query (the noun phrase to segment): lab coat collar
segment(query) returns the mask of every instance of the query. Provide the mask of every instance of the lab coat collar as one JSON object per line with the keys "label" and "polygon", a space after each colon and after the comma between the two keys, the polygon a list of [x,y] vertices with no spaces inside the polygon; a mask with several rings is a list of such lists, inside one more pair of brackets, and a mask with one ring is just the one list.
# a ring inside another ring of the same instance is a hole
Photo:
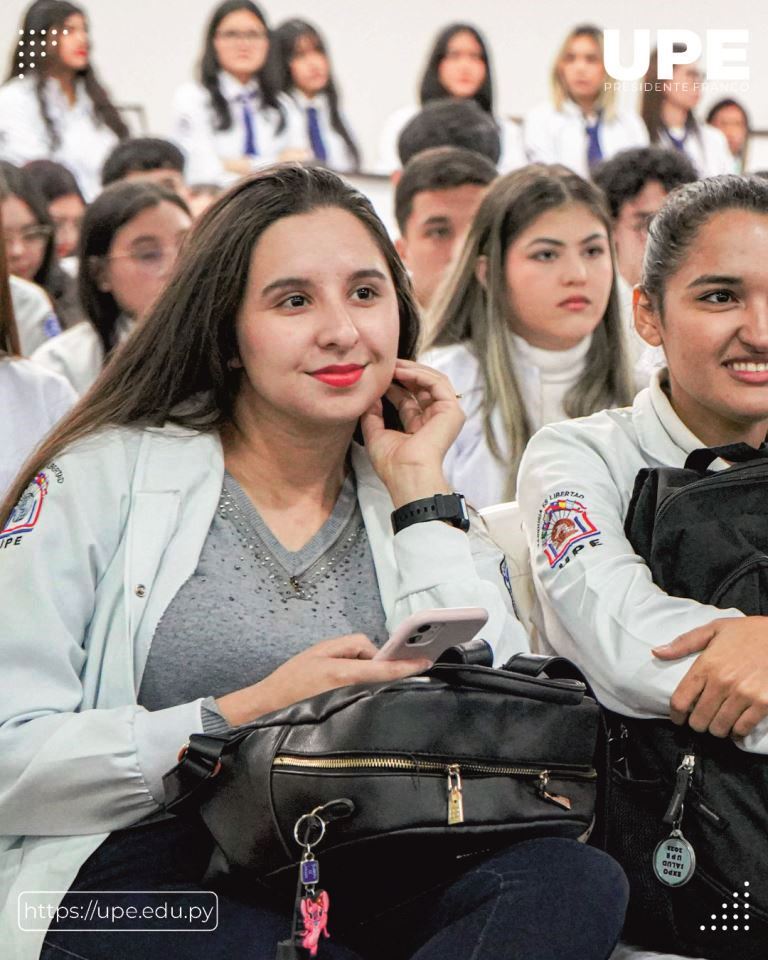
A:
{"label": "lab coat collar", "polygon": [[245,84],[240,83],[235,77],[226,71],[220,70],[218,74],[219,86],[224,97],[231,103],[236,103],[242,96],[246,95],[253,99],[260,99],[261,95],[260,86],[257,79],[253,78]]}
{"label": "lab coat collar", "polygon": [[[648,388],[639,393],[633,405],[632,418],[642,448],[654,460],[667,466],[683,466],[686,458],[693,450],[707,447],[683,422],[675,412],[664,388],[668,381],[668,369],[664,367],[654,371]],[[720,459],[713,461],[712,468],[721,469],[728,466]]]}

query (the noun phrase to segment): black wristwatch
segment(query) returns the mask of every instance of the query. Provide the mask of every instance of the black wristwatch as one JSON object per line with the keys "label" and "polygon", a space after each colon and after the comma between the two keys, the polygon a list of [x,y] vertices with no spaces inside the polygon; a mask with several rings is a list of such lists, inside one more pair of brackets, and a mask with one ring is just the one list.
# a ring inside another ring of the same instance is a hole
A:
{"label": "black wristwatch", "polygon": [[442,520],[465,532],[471,527],[464,496],[458,493],[438,494],[432,497],[413,501],[393,511],[391,515],[392,526],[395,534],[413,524],[435,520]]}

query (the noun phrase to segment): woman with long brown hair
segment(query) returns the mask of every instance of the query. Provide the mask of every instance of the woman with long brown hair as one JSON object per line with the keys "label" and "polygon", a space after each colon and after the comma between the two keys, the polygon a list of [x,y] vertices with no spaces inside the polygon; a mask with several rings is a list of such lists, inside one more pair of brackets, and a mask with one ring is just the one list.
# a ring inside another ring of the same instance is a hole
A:
{"label": "woman with long brown hair", "polygon": [[432,337],[423,360],[446,373],[461,394],[467,420],[445,463],[447,476],[478,508],[515,498],[517,469],[528,439],[544,424],[590,413],[632,400],[632,388],[614,275],[611,221],[601,191],[566,167],[534,164],[498,179],[491,185],[477,212],[458,261],[431,310]]}
{"label": "woman with long brown hair", "polygon": [[0,211],[0,459],[0,497],[4,496],[19,468],[34,447],[75,403],[76,395],[67,382],[58,375],[41,369],[29,361],[20,357],[20,343],[14,315]]}
{"label": "woman with long brown hair", "polygon": [[[0,538],[0,593],[15,597],[3,614],[0,685],[0,846],[13,865],[2,874],[8,906],[0,918],[0,937],[20,959],[58,957],[61,950],[103,960],[119,957],[269,957],[290,928],[290,907],[249,890],[220,890],[218,928],[207,932],[81,931],[63,918],[82,890],[117,890],[121,904],[150,906],[146,891],[206,891],[203,875],[214,846],[200,819],[165,815],[162,776],[191,732],[222,731],[334,687],[397,679],[424,670],[424,661],[372,661],[377,645],[406,614],[430,607],[480,604],[490,612],[484,634],[499,659],[528,645],[504,587],[498,552],[474,521],[469,524],[443,475],[442,460],[463,419],[449,380],[411,359],[417,335],[417,313],[405,271],[369,202],[327,170],[284,166],[243,181],[218,200],[195,225],[169,285],[146,321],[115,356],[88,397],[28,463],[1,509],[7,523]],[[321,955],[336,960],[388,956],[508,958],[605,958],[618,934],[625,894],[623,878],[606,855],[573,841],[547,838],[520,843],[427,895],[412,922],[368,923],[338,911]],[[18,930],[15,892],[55,889],[60,919],[32,937]],[[556,903],[557,924],[547,919],[548,952],[542,952],[543,923],[518,923],[520,907],[530,919],[543,897]],[[446,521],[417,518],[414,502],[447,499]],[[393,529],[392,513],[410,503],[414,523]],[[399,935],[408,946],[386,950]]]}
{"label": "woman with long brown hair", "polygon": [[91,60],[89,24],[83,9],[67,0],[37,0],[27,9],[19,39],[15,37],[10,69],[6,82],[0,90],[0,157],[18,165],[37,159],[47,158],[62,163],[73,173],[86,200],[90,200],[99,192],[101,168],[106,157],[118,141],[128,136],[128,129],[98,78]]}
{"label": "woman with long brown hair", "polygon": [[[658,78],[658,50],[653,50],[644,82],[641,106],[642,118],[648,130],[651,143],[681,152],[688,156],[700,177],[715,176],[734,172],[732,159],[724,133],[710,125],[699,123],[694,112],[702,98],[702,73],[698,63],[678,63],[674,65],[671,79]],[[685,46],[676,43],[673,48],[676,53],[685,52]]]}
{"label": "woman with long brown hair", "polygon": [[550,79],[551,95],[549,100],[535,107],[526,115],[524,123],[524,144],[530,162],[561,163],[585,178],[593,166],[601,160],[610,158],[623,149],[648,145],[648,136],[641,119],[634,111],[621,110],[616,107],[615,93],[604,67],[602,30],[590,24],[582,24],[572,29],[566,37],[553,63]]}

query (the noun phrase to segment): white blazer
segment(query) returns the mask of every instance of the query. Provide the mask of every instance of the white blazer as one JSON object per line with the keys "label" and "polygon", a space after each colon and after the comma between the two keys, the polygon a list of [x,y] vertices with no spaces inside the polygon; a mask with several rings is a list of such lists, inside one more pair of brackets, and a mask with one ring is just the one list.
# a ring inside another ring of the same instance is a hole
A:
{"label": "white blazer", "polygon": [[36,348],[62,332],[61,326],[52,303],[46,291],[36,284],[11,274],[9,280],[11,295],[22,355],[29,356]]}
{"label": "white blazer", "polygon": [[[307,143],[310,144],[307,109],[312,106],[317,110],[318,124],[321,137],[326,148],[327,156],[325,165],[332,170],[344,173],[354,170],[355,164],[353,156],[346,142],[338,132],[332,127],[328,99],[326,93],[320,93],[310,99],[297,89],[292,89],[289,94],[300,114],[305,126]],[[348,131],[352,132],[345,116],[343,119]]]}
{"label": "white blazer", "polygon": [[[83,863],[111,831],[127,827],[159,809],[163,799],[162,775],[175,764],[177,751],[192,732],[202,732],[201,699],[153,712],[137,706],[137,694],[156,626],[173,597],[196,568],[220,495],[224,470],[223,452],[217,433],[203,434],[169,425],[162,429],[107,429],[58,457],[30,487],[0,539],[0,596],[14,598],[4,605],[0,649],[0,860],[0,938],[7,960],[37,960],[44,933],[22,933],[17,925],[17,895],[24,890],[66,891]],[[352,456],[359,497],[389,631],[409,613],[434,606],[482,605],[491,615],[482,635],[494,646],[496,663],[528,647],[527,636],[515,617],[500,567],[501,553],[480,529],[467,535],[439,521],[412,526],[393,537],[390,520],[393,503],[362,448],[353,445]]]}
{"label": "white blazer", "polygon": [[32,160],[47,158],[63,164],[75,175],[86,201],[91,202],[101,190],[101,172],[105,159],[118,142],[118,137],[108,126],[99,123],[95,117],[92,102],[85,90],[84,81],[78,80],[75,85],[76,99],[74,105],[70,106],[58,82],[51,77],[46,81],[43,93],[48,114],[58,131],[61,142],[56,149],[52,149],[35,90],[36,78],[32,76],[10,79],[0,89],[0,158],[20,166]]}
{"label": "white blazer", "polygon": [[[701,177],[715,176],[734,173],[734,158],[730,151],[725,135],[718,129],[708,124],[698,124],[698,134],[690,133],[685,137],[683,149]],[[666,133],[662,132],[659,145],[673,149],[677,149]]]}
{"label": "white blazer", "polygon": [[[31,357],[34,363],[54,372],[68,380],[78,395],[82,396],[93,384],[100,374],[104,366],[104,348],[96,330],[90,322],[83,321],[37,348]],[[133,328],[133,322],[124,315],[118,322],[118,341],[122,342],[129,334]]]}
{"label": "white blazer", "polygon": [[[479,362],[469,342],[431,349],[420,360],[446,374],[459,395],[466,419],[461,431],[445,458],[444,469],[446,477],[457,491],[463,493],[473,506],[480,509],[503,501],[509,468],[510,454],[500,411],[496,408],[491,413],[490,423],[501,454],[500,460],[493,454],[488,444],[484,427],[485,384]],[[582,374],[591,340],[590,336],[574,347],[563,351],[545,351],[532,347],[520,337],[510,333],[514,372],[532,430],[537,430],[546,423],[567,418],[562,403],[565,394]]]}
{"label": "white blazer", "polygon": [[0,451],[0,500],[5,495],[22,464],[35,447],[57,422],[76,402],[78,398],[68,382],[56,374],[37,367],[27,359],[0,358]]}
{"label": "white blazer", "polygon": [[[550,102],[541,103],[526,114],[523,126],[523,136],[526,153],[529,161],[550,164],[558,163],[563,164],[584,178],[590,177],[587,159],[588,142],[584,118],[580,108],[572,101],[566,100],[559,110]],[[604,159],[608,159],[624,149],[647,146],[649,138],[646,126],[639,114],[629,111],[618,111],[611,119],[603,118],[598,135]]]}
{"label": "white blazer", "polygon": [[246,133],[240,96],[248,96],[251,102],[258,153],[253,159],[253,169],[278,161],[283,151],[290,149],[309,151],[309,147],[304,120],[293,101],[284,94],[277,94],[284,114],[284,128],[278,131],[280,116],[277,110],[262,105],[258,82],[253,80],[244,85],[227,72],[220,70],[219,81],[222,92],[229,104],[232,115],[232,126],[227,130],[216,130],[215,117],[208,90],[199,83],[193,82],[184,84],[177,90],[173,100],[173,122],[171,136],[186,155],[185,178],[190,185],[205,183],[225,185],[235,182],[241,175],[226,170],[222,161],[243,158],[245,149]]}
{"label": "white blazer", "polygon": [[[518,502],[531,553],[534,581],[540,609],[533,617],[543,629],[545,652],[555,651],[581,665],[601,702],[608,708],[634,717],[668,717],[670,697],[691,665],[693,657],[661,663],[652,656],[650,648],[669,642],[683,633],[717,618],[743,616],[737,609],[724,610],[683,598],[671,597],[653,583],[648,566],[635,553],[623,530],[637,472],[644,467],[682,467],[690,451],[705,446],[677,417],[662,387],[667,370],[659,370],[630,408],[603,411],[592,416],[544,427],[528,444],[518,477]],[[743,741],[744,750],[768,754],[768,720],[764,720]],[[568,521],[557,530],[553,529],[558,520]],[[725,467],[722,461],[715,461],[714,469]]]}
{"label": "white blazer", "polygon": [[[388,176],[402,167],[397,147],[400,134],[409,121],[421,111],[421,106],[413,104],[394,111],[385,122],[380,135],[377,159],[374,168],[374,172]],[[510,120],[497,117],[496,121],[499,128],[501,143],[501,153],[497,166],[499,173],[506,173],[526,165],[527,161],[519,125]]]}

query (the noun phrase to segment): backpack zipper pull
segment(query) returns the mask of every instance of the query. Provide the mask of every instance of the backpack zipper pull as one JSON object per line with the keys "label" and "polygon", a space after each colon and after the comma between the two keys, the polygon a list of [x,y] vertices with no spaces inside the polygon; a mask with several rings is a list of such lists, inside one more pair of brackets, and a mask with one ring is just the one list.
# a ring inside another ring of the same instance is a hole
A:
{"label": "backpack zipper pull", "polygon": [[456,825],[464,822],[462,783],[460,772],[460,766],[457,764],[451,764],[448,768],[448,825]]}
{"label": "backpack zipper pull", "polygon": [[541,797],[561,807],[566,810],[571,810],[572,805],[571,801],[567,796],[552,794],[546,791],[549,783],[550,777],[548,770],[543,770],[538,777],[538,791]]}
{"label": "backpack zipper pull", "polygon": [[696,761],[695,755],[686,753],[677,769],[674,790],[667,809],[662,819],[663,824],[678,826],[681,819],[684,802],[691,783]]}

